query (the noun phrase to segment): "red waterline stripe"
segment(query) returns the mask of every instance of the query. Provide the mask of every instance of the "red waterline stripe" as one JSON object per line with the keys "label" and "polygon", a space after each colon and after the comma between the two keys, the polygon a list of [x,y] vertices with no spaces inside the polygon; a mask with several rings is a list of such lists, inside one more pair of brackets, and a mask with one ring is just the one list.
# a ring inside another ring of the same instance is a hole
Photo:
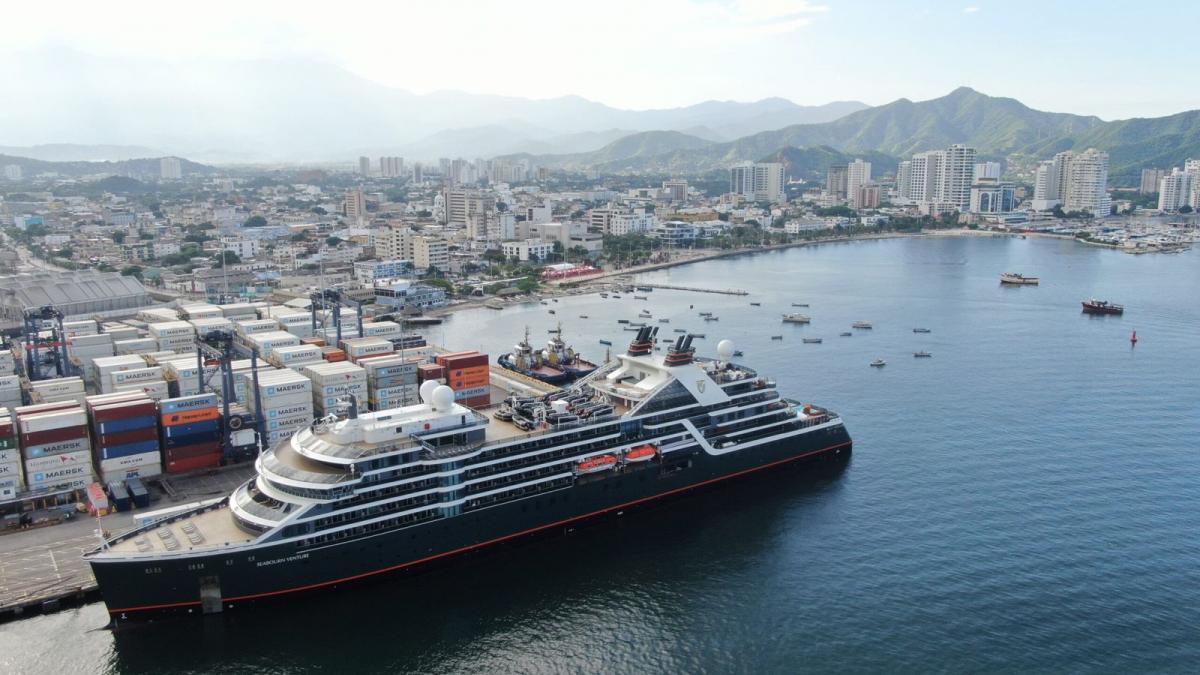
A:
{"label": "red waterline stripe", "polygon": [[[308,590],[346,582],[410,567],[441,558],[477,549],[550,528],[559,526],[707,485],[847,446],[852,442],[846,442],[792,457],[736,472],[690,485],[677,488],[603,509],[514,533],[476,544],[470,545],[389,567],[332,580],[281,590],[228,598],[224,598],[222,602],[232,602],[255,599]],[[184,602],[109,610],[110,614],[185,606],[199,605],[201,601]]]}

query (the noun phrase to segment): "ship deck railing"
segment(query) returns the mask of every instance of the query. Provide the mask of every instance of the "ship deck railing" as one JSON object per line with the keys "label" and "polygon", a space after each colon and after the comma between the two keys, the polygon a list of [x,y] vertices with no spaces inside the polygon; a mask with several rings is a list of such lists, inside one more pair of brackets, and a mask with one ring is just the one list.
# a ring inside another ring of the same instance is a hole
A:
{"label": "ship deck railing", "polygon": [[358,480],[360,477],[350,472],[321,464],[295,452],[289,443],[284,443],[260,455],[256,462],[259,473],[266,473],[268,479],[272,476],[303,483],[321,485],[331,485]]}

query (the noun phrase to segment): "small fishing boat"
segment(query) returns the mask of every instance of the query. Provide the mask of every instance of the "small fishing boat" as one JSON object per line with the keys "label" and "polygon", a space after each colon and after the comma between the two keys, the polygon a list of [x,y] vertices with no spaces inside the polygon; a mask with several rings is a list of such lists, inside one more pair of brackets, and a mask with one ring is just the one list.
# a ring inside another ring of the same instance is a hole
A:
{"label": "small fishing boat", "polygon": [[661,318],[657,320],[660,323],[667,324],[665,323],[670,323],[670,319],[668,318]]}
{"label": "small fishing boat", "polygon": [[931,330],[927,328],[913,328],[913,333],[917,333],[922,334],[931,333]]}
{"label": "small fishing boat", "polygon": [[589,316],[585,314],[578,315],[580,319],[588,319],[589,317]]}
{"label": "small fishing boat", "polygon": [[1082,302],[1083,313],[1102,315],[1122,315],[1124,310],[1122,305],[1101,300],[1092,299]]}
{"label": "small fishing boat", "polygon": [[869,330],[873,328],[872,324],[870,322],[862,321],[857,321],[852,324],[852,328],[858,329]]}
{"label": "small fishing boat", "polygon": [[686,331],[686,329],[682,328],[676,328],[675,327],[674,332],[679,333],[685,333]]}
{"label": "small fishing boat", "polygon": [[544,305],[548,305],[549,303],[547,301],[543,300],[539,302],[541,303],[539,304]]}
{"label": "small fishing boat", "polygon": [[641,296],[635,295],[632,297],[636,300],[647,300],[649,299],[645,296]]}
{"label": "small fishing boat", "polygon": [[749,304],[752,306],[761,306],[761,303],[759,302],[750,302]]}
{"label": "small fishing boat", "polygon": [[1037,277],[1027,277],[1021,274],[1008,272],[1001,274],[1000,279],[1001,284],[1008,285],[1039,285],[1040,279]]}
{"label": "small fishing boat", "polygon": [[843,332],[839,334],[842,337],[849,337],[853,336],[853,332]]}
{"label": "small fishing boat", "polygon": [[809,307],[809,303],[791,303],[791,307],[807,308]]}
{"label": "small fishing boat", "polygon": [[821,344],[824,340],[821,338],[803,338],[802,341],[806,344]]}
{"label": "small fishing boat", "polygon": [[713,316],[708,316],[704,317],[705,322],[715,321],[719,321],[719,317]]}
{"label": "small fishing boat", "polygon": [[807,315],[796,313],[790,313],[782,315],[782,321],[786,323],[807,324],[811,322],[811,318]]}
{"label": "small fishing boat", "polygon": [[886,365],[886,361],[882,359],[877,359],[868,364],[872,367],[880,368]]}
{"label": "small fishing boat", "polygon": [[933,355],[929,352],[925,351],[917,351],[919,352],[914,352],[913,356],[916,358],[929,358]]}
{"label": "small fishing boat", "polygon": [[712,315],[712,312],[699,312],[698,316],[703,317],[707,317]]}
{"label": "small fishing boat", "polygon": [[771,340],[782,340],[784,336],[780,335],[774,335],[776,336],[771,336]]}
{"label": "small fishing boat", "polygon": [[705,339],[706,335],[703,333],[694,333],[690,336],[696,339]]}
{"label": "small fishing boat", "polygon": [[603,292],[599,294],[601,298],[606,298],[608,297],[608,293],[603,293]]}
{"label": "small fishing boat", "polygon": [[610,346],[612,345],[612,342],[608,340],[604,339],[599,339],[599,343],[603,345]]}
{"label": "small fishing boat", "polygon": [[554,315],[552,314],[556,314],[556,310],[552,309],[548,310],[548,313]]}
{"label": "small fishing boat", "polygon": [[556,298],[552,298],[552,301],[556,303],[560,301]]}
{"label": "small fishing boat", "polygon": [[631,322],[627,319],[619,319],[618,318],[617,323],[622,324],[627,324]]}
{"label": "small fishing boat", "polygon": [[736,350],[733,352],[733,356],[738,357],[744,356],[744,354],[742,350]]}
{"label": "small fishing boat", "polygon": [[622,297],[619,295],[613,294],[611,297],[615,299],[619,299]]}

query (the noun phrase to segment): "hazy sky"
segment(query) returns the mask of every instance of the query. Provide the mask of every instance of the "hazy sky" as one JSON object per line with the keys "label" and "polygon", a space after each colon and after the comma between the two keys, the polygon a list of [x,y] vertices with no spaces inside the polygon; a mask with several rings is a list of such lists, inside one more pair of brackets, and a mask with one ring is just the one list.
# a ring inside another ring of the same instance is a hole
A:
{"label": "hazy sky", "polygon": [[1038,109],[1098,115],[1106,119],[1163,115],[1199,107],[1197,57],[1183,30],[1200,25],[1200,1],[1014,0],[919,1],[781,0],[563,0],[336,2],[249,0],[12,2],[5,8],[0,53],[67,45],[85,53],[169,61],[182,60],[300,57],[336,63],[368,79],[420,93],[441,89],[542,98],[574,94],[622,108],[651,108],[684,105],[708,99],[752,100],[777,95],[806,105],[853,98],[877,105],[901,97],[927,100],[965,84],[990,95],[1012,96]]}

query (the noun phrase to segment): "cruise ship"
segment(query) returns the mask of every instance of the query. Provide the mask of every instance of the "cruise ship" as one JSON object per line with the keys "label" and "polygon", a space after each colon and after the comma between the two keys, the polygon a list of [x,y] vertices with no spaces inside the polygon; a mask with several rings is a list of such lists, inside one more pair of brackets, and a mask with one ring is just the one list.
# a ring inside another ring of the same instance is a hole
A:
{"label": "cruise ship", "polygon": [[225,499],[125,532],[86,554],[114,624],[172,614],[234,612],[262,600],[293,596],[385,574],[400,576],[505,542],[561,532],[586,520],[627,513],[638,506],[746,475],[796,463],[847,458],[853,445],[840,417],[830,410],[781,397],[774,381],[733,360],[734,346],[728,339],[719,343],[716,358],[696,357],[690,334],[679,335],[663,354],[653,352],[657,328],[643,327],[623,354],[567,387],[541,397],[511,397],[494,418],[458,404],[449,388],[431,381],[422,386],[421,404],[358,415],[353,404],[346,419],[322,418],[259,455],[255,475]]}

